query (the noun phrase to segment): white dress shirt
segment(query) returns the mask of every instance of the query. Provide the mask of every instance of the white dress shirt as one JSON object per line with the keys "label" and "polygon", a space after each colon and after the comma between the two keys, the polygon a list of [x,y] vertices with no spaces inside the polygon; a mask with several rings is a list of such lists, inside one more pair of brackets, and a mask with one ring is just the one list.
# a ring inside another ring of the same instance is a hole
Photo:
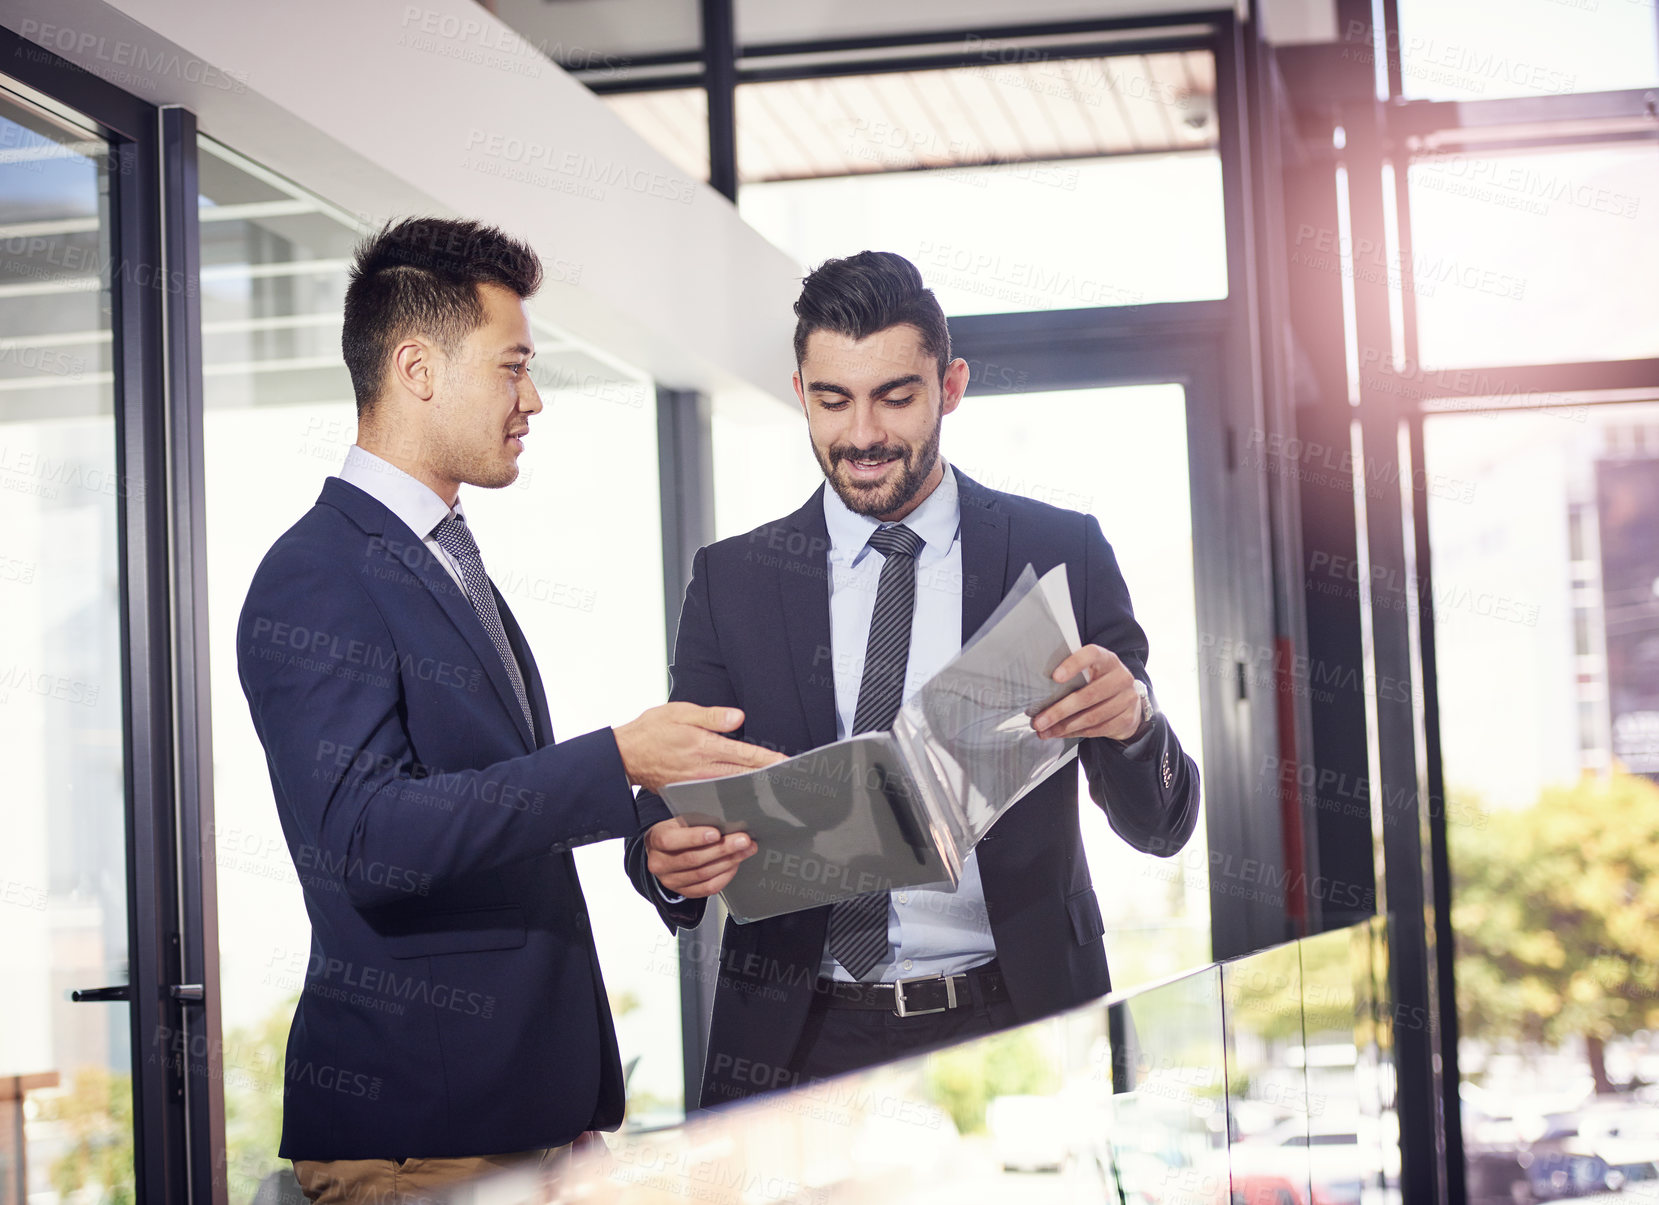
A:
{"label": "white dress shirt", "polygon": [[[891,893],[888,932],[893,958],[871,970],[870,979],[885,982],[922,975],[954,974],[989,961],[995,954],[976,854],[968,854],[957,891],[909,888]],[[925,541],[917,560],[916,598],[904,691],[906,699],[960,651],[962,642],[962,564],[959,493],[955,474],[947,464],[940,484],[902,523]],[[822,493],[829,538],[830,615],[838,740],[851,736],[880,572],[886,558],[867,543],[880,522],[851,511],[828,484]],[[827,943],[819,974],[845,982],[853,978],[828,952]]]}

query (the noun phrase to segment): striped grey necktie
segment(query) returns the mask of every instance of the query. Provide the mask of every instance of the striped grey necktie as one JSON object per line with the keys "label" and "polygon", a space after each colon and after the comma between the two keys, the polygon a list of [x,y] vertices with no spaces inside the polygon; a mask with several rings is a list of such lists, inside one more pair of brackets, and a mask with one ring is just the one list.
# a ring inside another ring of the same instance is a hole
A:
{"label": "striped grey necktie", "polygon": [[[903,524],[880,528],[869,537],[869,545],[884,555],[868,638],[866,656],[851,735],[890,728],[902,703],[915,605],[916,557],[924,545],[923,539]],[[881,891],[839,901],[831,907],[828,944],[829,952],[855,979],[862,979],[877,965],[887,960],[889,945],[887,929],[889,892]]]}
{"label": "striped grey necktie", "polygon": [[536,731],[520,669],[510,647],[478,547],[462,516],[452,512],[433,529],[433,539],[457,561],[467,595],[503,662],[530,732]]}

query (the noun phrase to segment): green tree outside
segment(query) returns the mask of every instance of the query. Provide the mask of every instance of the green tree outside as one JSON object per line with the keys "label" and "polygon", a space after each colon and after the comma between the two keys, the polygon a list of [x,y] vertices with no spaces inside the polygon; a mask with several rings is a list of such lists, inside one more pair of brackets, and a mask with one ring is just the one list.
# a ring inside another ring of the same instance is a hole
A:
{"label": "green tree outside", "polygon": [[1529,809],[1479,811],[1480,822],[1452,827],[1453,922],[1457,941],[1456,983],[1463,1034],[1488,1041],[1508,1039],[1559,1047],[1581,1039],[1598,1093],[1613,1092],[1603,1057],[1607,1041],[1659,1026],[1659,787],[1641,776],[1617,775],[1604,779],[1587,776],[1571,787],[1548,789]]}
{"label": "green tree outside", "polygon": [[1045,1095],[1059,1090],[1059,1074],[1032,1030],[1015,1030],[937,1053],[928,1060],[925,1075],[925,1088],[928,1099],[943,1108],[951,1117],[959,1133],[968,1134],[984,1130],[988,1103],[996,1097],[1010,1095]]}
{"label": "green tree outside", "polygon": [[135,1181],[132,1129],[132,1087],[130,1074],[112,1072],[104,1067],[90,1066],[76,1070],[68,1092],[42,1099],[39,1121],[62,1126],[70,1140],[67,1150],[51,1165],[51,1182],[61,1198],[68,1198],[89,1188],[98,1190],[97,1199],[107,1205],[134,1205]]}

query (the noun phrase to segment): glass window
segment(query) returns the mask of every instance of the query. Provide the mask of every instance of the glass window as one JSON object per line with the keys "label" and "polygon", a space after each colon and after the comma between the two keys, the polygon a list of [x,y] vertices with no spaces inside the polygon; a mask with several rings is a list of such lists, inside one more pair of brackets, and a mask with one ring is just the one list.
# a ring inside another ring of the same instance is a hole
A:
{"label": "glass window", "polygon": [[[1148,667],[1158,700],[1191,757],[1203,768],[1198,632],[1193,577],[1191,494],[1188,474],[1186,397],[1180,384],[1159,384],[968,398],[947,420],[941,446],[949,459],[980,484],[1096,516],[1114,551],[1151,649]],[[1204,813],[1187,848],[1167,859],[1137,852],[1114,834],[1079,780],[1085,849],[1107,927],[1105,941],[1114,987],[1121,991],[1210,961],[1210,882]],[[1106,475],[1089,458],[1055,456],[1058,431],[1074,447],[1133,446],[1141,451]]]}
{"label": "glass window", "polygon": [[1061,310],[1221,298],[1227,295],[1220,159],[1208,151],[1117,159],[1033,163],[745,185],[738,196],[741,216],[805,268],[868,248],[895,251],[915,262],[948,315]]}
{"label": "glass window", "polygon": [[[1508,0],[1500,6],[1478,0],[1398,0],[1404,96],[1422,99],[1469,100],[1642,88],[1659,84],[1659,41],[1654,4],[1638,0]],[[1350,23],[1344,39],[1357,54],[1369,43],[1372,34],[1362,23]]]}
{"label": "glass window", "polygon": [[[284,1044],[309,961],[310,929],[294,867],[279,825],[266,764],[237,676],[235,629],[252,574],[269,546],[314,503],[325,477],[337,473],[356,434],[355,404],[338,345],[348,259],[363,230],[355,219],[205,137],[200,145],[207,534],[222,999],[226,1048],[226,1154],[232,1202],[246,1202],[286,1165],[277,1159]],[[615,464],[656,464],[654,395],[647,381],[532,317],[538,348],[533,376],[545,402],[515,485],[502,491],[468,490],[465,506],[490,572],[534,648],[549,697],[554,732],[564,738],[630,718],[665,696],[659,503],[652,470],[619,484]],[[620,844],[609,841],[577,852],[625,1064],[638,1059],[630,1085],[635,1109],[681,1106],[679,1001],[655,973],[661,923],[622,875]],[[562,456],[559,448],[602,450],[603,455]]]}
{"label": "glass window", "polygon": [[1503,154],[1448,153],[1414,161],[1409,168],[1413,269],[1422,370],[1637,358],[1659,355],[1659,294],[1649,284],[1659,277],[1659,241],[1652,232],[1659,205],[1659,156],[1648,143]]}
{"label": "glass window", "polygon": [[1588,409],[1563,409],[1546,413],[1436,415],[1425,423],[1425,466],[1435,479],[1458,482],[1457,490],[1429,491],[1434,613],[1444,767],[1448,791],[1475,790],[1490,804],[1524,805],[1549,783],[1570,782],[1579,774],[1569,519],[1579,471],[1593,461],[1596,433]]}
{"label": "glass window", "polygon": [[289,1023],[309,961],[310,929],[296,873],[272,801],[268,770],[238,679],[235,630],[249,583],[264,552],[312,503],[325,475],[336,471],[355,426],[350,382],[339,355],[339,325],[349,257],[358,233],[357,223],[204,138],[199,141],[206,530],[222,1021],[225,1044],[226,1164],[231,1202],[247,1202],[285,1164],[277,1161],[284,1059]]}
{"label": "glass window", "polygon": [[[1659,826],[1659,679],[1659,453],[1632,448],[1623,433],[1659,418],[1659,403],[1562,407],[1545,412],[1443,415],[1425,420],[1425,458],[1430,471],[1462,478],[1476,487],[1454,497],[1431,492],[1428,501],[1458,997],[1464,1126],[1472,1199],[1481,1187],[1516,1198],[1552,1196],[1552,1185],[1595,1182],[1627,1159],[1616,1136],[1653,1133],[1653,1108],[1644,1096],[1659,999],[1651,934],[1659,928],[1659,908],[1644,888],[1659,872],[1652,835]],[[1582,511],[1588,569],[1574,586],[1569,514]],[[1581,1139],[1565,1147],[1552,1137],[1576,1132]]]}
{"label": "glass window", "polygon": [[796,510],[824,480],[811,448],[805,420],[798,403],[792,398],[787,402],[722,392],[713,396],[712,427],[716,534],[720,540],[741,534]]}
{"label": "glass window", "polygon": [[6,985],[0,1018],[0,1200],[131,1200],[134,1192],[130,1017],[126,1003],[70,1003],[69,991],[129,982],[118,513],[127,496],[117,472],[111,349],[111,260],[107,148],[101,139],[0,91],[0,615],[0,762],[6,766],[6,800],[0,811],[0,961]]}
{"label": "glass window", "polygon": [[984,66],[742,85],[737,92],[742,217],[805,267],[867,248],[897,251],[917,263],[949,315],[1121,306],[1225,297],[1227,289],[1220,161],[1216,149],[1213,64],[1207,52],[1002,62],[988,50]]}

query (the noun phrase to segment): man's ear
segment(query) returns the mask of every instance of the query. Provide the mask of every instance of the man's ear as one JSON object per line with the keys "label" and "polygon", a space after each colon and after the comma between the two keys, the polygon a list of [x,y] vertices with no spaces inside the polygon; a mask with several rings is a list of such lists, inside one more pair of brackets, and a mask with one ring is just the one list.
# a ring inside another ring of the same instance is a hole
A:
{"label": "man's ear", "polygon": [[399,389],[415,396],[424,401],[431,401],[436,391],[437,363],[437,348],[420,336],[412,336],[397,344],[392,354],[392,381]]}
{"label": "man's ear", "polygon": [[795,394],[801,406],[804,415],[810,417],[804,394],[804,390],[800,372],[798,368],[792,375],[792,382]]}
{"label": "man's ear", "polygon": [[956,409],[964,394],[969,382],[970,372],[967,362],[960,357],[951,361],[947,368],[942,381],[942,414],[950,414]]}

